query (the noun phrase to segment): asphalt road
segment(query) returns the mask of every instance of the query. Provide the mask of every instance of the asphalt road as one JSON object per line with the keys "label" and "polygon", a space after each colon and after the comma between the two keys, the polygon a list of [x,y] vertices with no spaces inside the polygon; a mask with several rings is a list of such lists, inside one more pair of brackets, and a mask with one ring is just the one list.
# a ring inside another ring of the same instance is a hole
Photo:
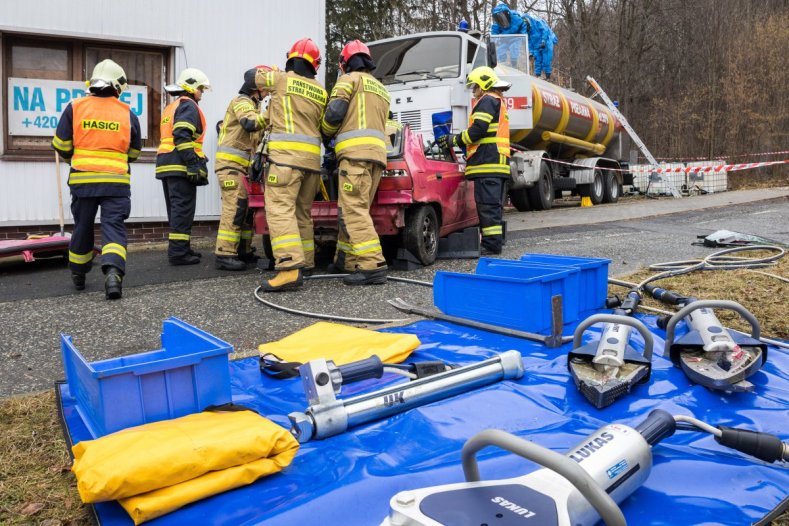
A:
{"label": "asphalt road", "polygon": [[[158,349],[162,320],[174,315],[232,344],[239,353],[252,354],[260,343],[276,340],[316,321],[312,319],[272,310],[256,301],[253,292],[262,277],[256,269],[234,274],[213,269],[213,257],[207,249],[201,264],[189,267],[169,267],[163,250],[137,250],[130,254],[122,301],[105,301],[99,269],[90,274],[86,291],[73,291],[63,260],[39,261],[30,264],[0,260],[0,358],[4,364],[0,373],[0,397],[46,389],[63,376],[60,352],[59,333],[69,334],[89,362]],[[517,259],[522,253],[531,252],[611,258],[611,276],[626,274],[653,263],[706,256],[715,250],[691,245],[697,236],[723,229],[755,234],[789,244],[789,199],[784,198],[640,219],[585,225],[581,216],[577,225],[510,232],[502,258]],[[335,280],[311,280],[300,291],[271,295],[273,300],[293,308],[367,318],[400,319],[405,316],[387,304],[385,299],[397,297],[425,306],[432,306],[431,288],[394,282],[374,287],[347,287]],[[430,281],[438,270],[473,272],[476,260],[440,260],[430,267],[407,272],[393,271],[391,275]],[[513,223],[528,223],[540,213],[506,214]]]}

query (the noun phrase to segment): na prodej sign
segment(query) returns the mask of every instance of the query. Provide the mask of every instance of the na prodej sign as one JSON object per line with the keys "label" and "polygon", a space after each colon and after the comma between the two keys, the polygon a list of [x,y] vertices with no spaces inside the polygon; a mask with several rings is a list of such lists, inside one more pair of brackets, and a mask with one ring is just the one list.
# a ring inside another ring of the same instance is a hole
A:
{"label": "na prodej sign", "polygon": [[[30,136],[50,136],[54,135],[60,117],[63,111],[71,100],[87,95],[85,82],[20,78],[8,77],[8,92],[7,90],[9,135]],[[148,117],[148,106],[147,87],[130,85],[128,90],[121,94],[120,100],[128,105],[140,121],[142,138],[147,139]]]}

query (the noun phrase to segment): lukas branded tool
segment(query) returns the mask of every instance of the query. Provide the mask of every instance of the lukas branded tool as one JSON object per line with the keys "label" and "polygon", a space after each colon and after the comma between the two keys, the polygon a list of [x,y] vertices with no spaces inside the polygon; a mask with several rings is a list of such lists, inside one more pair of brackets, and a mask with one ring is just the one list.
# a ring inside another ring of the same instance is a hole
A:
{"label": "lukas branded tool", "polygon": [[[601,314],[591,316],[579,324],[574,334],[573,348],[568,355],[568,368],[576,385],[584,396],[597,408],[604,408],[629,392],[637,384],[646,382],[650,379],[653,337],[647,328],[639,321],[629,316],[635,312],[641,298],[637,291],[631,290],[620,307],[615,310],[613,315]],[[583,331],[600,321],[606,323],[599,339],[580,347]],[[629,345],[630,334],[634,328],[643,336],[645,343],[644,354],[640,354]]]}
{"label": "lukas branded tool", "polygon": [[[466,441],[461,454],[466,482],[404,491],[397,494],[390,500],[390,513],[380,526],[511,526],[529,524],[544,526],[592,526],[601,519],[609,526],[625,526],[627,521],[618,505],[641,486],[648,477],[652,466],[652,447],[679,429],[698,430],[712,433],[720,444],[741,451],[766,462],[789,461],[789,445],[773,435],[726,427],[714,427],[687,415],[674,416],[658,408],[652,411],[645,420],[635,427],[618,424],[609,424],[597,430],[563,455],[500,430],[486,430]],[[477,452],[489,446],[497,446],[545,467],[521,477],[481,482],[476,457]]]}
{"label": "lukas branded tool", "polygon": [[[292,425],[291,432],[299,442],[303,443],[313,439],[322,439],[345,432],[348,428],[385,417],[503,380],[520,378],[524,371],[520,353],[516,351],[507,351],[487,360],[427,376],[432,370],[426,371],[421,378],[342,400],[336,398],[343,385],[369,378],[380,378],[383,373],[382,363],[376,356],[338,367],[331,362],[322,359],[310,361],[299,368],[307,397],[310,405],[304,412],[295,412],[288,415]],[[416,377],[421,373],[417,370],[410,374]]]}
{"label": "lukas branded tool", "polygon": [[[734,392],[753,391],[754,385],[746,379],[761,369],[767,358],[767,345],[758,340],[761,335],[759,323],[755,316],[737,302],[721,300],[701,300],[691,297],[684,297],[670,291],[647,284],[644,289],[657,300],[673,305],[683,305],[674,316],[659,319],[659,325],[666,329],[665,348],[675,366],[680,367],[690,380],[711,389]],[[739,313],[751,326],[751,337],[724,328],[714,312],[714,308],[727,309]],[[683,320],[688,324],[688,332],[675,340],[675,330],[678,323]]]}

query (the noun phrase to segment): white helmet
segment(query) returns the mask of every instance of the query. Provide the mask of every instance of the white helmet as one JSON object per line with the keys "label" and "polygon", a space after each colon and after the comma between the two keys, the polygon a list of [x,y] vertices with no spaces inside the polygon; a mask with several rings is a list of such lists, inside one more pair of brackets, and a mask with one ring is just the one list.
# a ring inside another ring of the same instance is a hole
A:
{"label": "white helmet", "polygon": [[165,89],[169,92],[185,91],[189,93],[194,93],[198,88],[202,88],[204,90],[210,90],[210,82],[207,76],[201,71],[195,68],[185,68],[179,75],[176,83],[165,87]]}
{"label": "white helmet", "polygon": [[119,95],[128,88],[127,79],[124,71],[122,67],[110,59],[105,59],[97,64],[94,68],[92,75],[88,83],[89,88],[101,89],[112,86]]}

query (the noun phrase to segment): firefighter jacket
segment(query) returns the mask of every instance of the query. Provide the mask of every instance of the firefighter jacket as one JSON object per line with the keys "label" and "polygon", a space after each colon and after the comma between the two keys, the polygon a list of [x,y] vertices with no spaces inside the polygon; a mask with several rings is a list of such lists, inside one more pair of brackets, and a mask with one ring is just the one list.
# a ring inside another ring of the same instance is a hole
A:
{"label": "firefighter jacket", "polygon": [[510,153],[509,130],[509,119],[503,97],[497,93],[491,92],[486,92],[474,103],[469,120],[469,127],[458,135],[456,139],[458,145],[465,145],[467,150],[466,158],[467,164],[465,172],[466,176],[472,179],[479,176],[508,178],[510,173],[509,162]]}
{"label": "firefighter jacket", "polygon": [[336,136],[335,152],[338,160],[347,159],[361,161],[370,161],[385,167],[387,146],[385,133],[390,101],[390,96],[386,88],[369,73],[356,71],[341,76],[333,88],[326,115],[322,122],[322,132],[327,136]]}
{"label": "firefighter jacket", "polygon": [[263,87],[271,92],[271,100],[266,115],[267,124],[271,127],[268,145],[269,161],[275,164],[316,172],[320,172],[321,162],[321,150],[320,123],[327,100],[327,93],[318,81],[299,75],[295,72],[269,71],[259,70],[257,75],[262,76],[262,80],[256,80],[258,86]]}
{"label": "firefighter jacket", "polygon": [[53,148],[65,159],[70,161],[71,166],[68,183],[74,195],[81,197],[111,196],[130,197],[130,173],[129,164],[139,157],[142,145],[139,120],[125,103],[112,96],[89,95],[72,101],[64,110],[52,141]]}
{"label": "firefighter jacket", "polygon": [[196,173],[201,167],[204,171],[206,161],[202,146],[205,134],[205,118],[197,103],[192,99],[186,96],[181,96],[166,107],[163,113],[160,128],[160,135],[161,139],[156,158],[156,179],[175,176],[187,177],[187,168]]}
{"label": "firefighter jacket", "polygon": [[262,135],[261,130],[266,126],[265,118],[259,111],[259,102],[245,94],[240,94],[230,101],[219,131],[216,159],[216,169],[231,167],[238,169],[245,173],[251,162],[251,157]]}

